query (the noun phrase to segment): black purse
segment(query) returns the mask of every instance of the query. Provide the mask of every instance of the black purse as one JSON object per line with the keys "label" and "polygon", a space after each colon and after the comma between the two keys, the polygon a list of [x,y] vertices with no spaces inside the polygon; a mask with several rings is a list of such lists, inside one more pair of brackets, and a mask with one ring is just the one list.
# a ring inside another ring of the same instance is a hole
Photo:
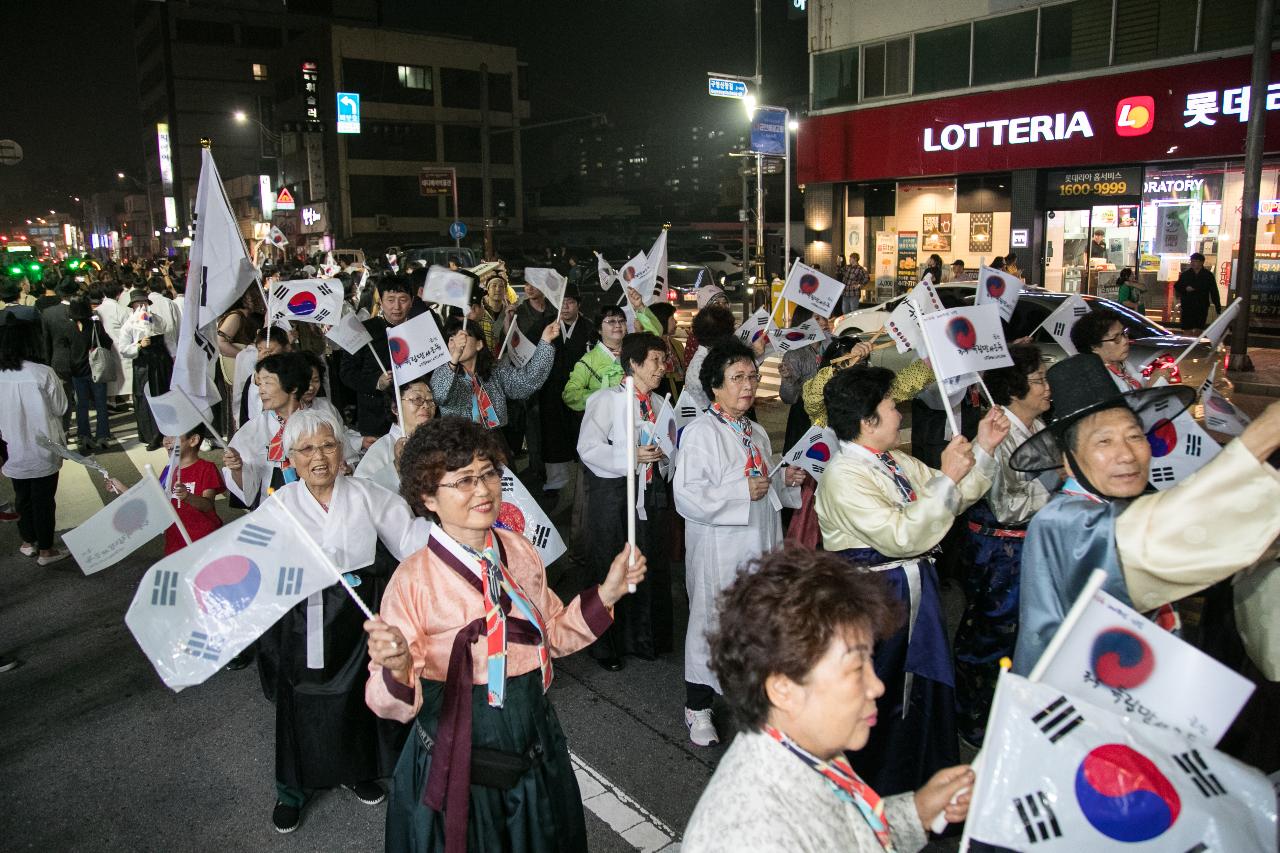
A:
{"label": "black purse", "polygon": [[[473,746],[471,750],[471,784],[502,790],[509,790],[515,787],[524,775],[543,760],[543,751],[540,743],[535,741],[524,753],[516,753],[490,748]],[[435,743],[419,722],[415,721],[414,726],[420,740],[428,753],[432,752]]]}

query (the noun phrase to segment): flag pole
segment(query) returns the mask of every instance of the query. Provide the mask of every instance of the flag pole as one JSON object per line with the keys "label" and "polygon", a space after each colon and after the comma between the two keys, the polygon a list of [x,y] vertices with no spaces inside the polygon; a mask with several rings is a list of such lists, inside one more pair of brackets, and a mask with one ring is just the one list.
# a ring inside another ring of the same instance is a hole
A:
{"label": "flag pole", "polygon": [[[1228,315],[1233,316],[1238,309],[1237,307],[1242,301],[1242,297],[1237,297],[1234,301],[1215,318],[1214,325],[1220,322],[1221,318]],[[1191,350],[1198,345],[1201,339],[1205,335],[1201,334],[1196,337],[1196,339],[1183,350],[1173,363],[1175,367],[1190,354]],[[1218,344],[1215,344],[1213,349],[1216,351]],[[1219,344],[1221,339],[1222,335],[1219,335]]]}
{"label": "flag pole", "polygon": [[[929,336],[923,327],[923,309],[918,301],[914,303],[917,313],[917,321],[930,363],[930,367],[936,369],[938,362],[935,356]],[[935,380],[938,384],[941,393],[948,422],[954,436],[962,435],[956,416],[945,393],[942,388],[942,381],[935,372]]]}
{"label": "flag pole", "polygon": [[[628,565],[633,566],[635,561],[636,523],[636,478],[637,456],[634,376],[628,375],[625,380],[626,408],[626,449],[627,469],[626,478]],[[635,584],[628,583],[628,592],[633,594],[636,590]]]}
{"label": "flag pole", "polygon": [[307,530],[298,520],[288,508],[283,501],[276,501],[275,504],[301,533],[303,538],[314,551],[326,569],[336,576],[337,580],[368,619],[373,620],[376,616],[354,590],[343,574],[323,550],[311,537]]}
{"label": "flag pole", "polygon": [[365,345],[369,347],[369,348],[382,373],[386,373],[387,371],[374,347],[372,345],[371,341]]}
{"label": "flag pole", "polygon": [[974,373],[977,378],[977,383],[980,387],[986,396],[991,408],[996,408],[997,405],[985,383],[980,373]]}
{"label": "flag pole", "polygon": [[222,436],[218,430],[205,418],[203,413],[200,408],[180,386],[174,386],[186,399],[196,412],[202,423],[210,433],[212,437],[224,450],[228,448],[228,443]]}
{"label": "flag pole", "polygon": [[[166,500],[165,503],[169,510],[173,521],[188,546],[192,545],[193,541],[171,502],[173,499],[171,493],[165,493]],[[144,465],[147,476],[157,480],[157,486],[160,482],[156,476],[152,465],[148,463]],[[172,473],[170,475],[170,483],[173,479]]]}

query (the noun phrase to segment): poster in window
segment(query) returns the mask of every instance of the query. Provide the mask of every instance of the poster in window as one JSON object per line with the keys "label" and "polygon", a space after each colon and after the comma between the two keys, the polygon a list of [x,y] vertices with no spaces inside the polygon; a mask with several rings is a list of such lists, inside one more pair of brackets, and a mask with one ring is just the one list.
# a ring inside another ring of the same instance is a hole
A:
{"label": "poster in window", "polygon": [[897,284],[899,293],[905,292],[915,285],[917,281],[918,234],[914,232],[899,232],[898,237],[897,250]]}
{"label": "poster in window", "polygon": [[1186,204],[1166,204],[1157,207],[1156,254],[1167,254],[1184,255],[1190,251],[1190,235],[1189,231],[1190,215],[1190,206]]}
{"label": "poster in window", "polygon": [[952,217],[950,213],[923,214],[922,241],[922,250],[929,252],[951,252]]}
{"label": "poster in window", "polygon": [[992,252],[992,233],[993,213],[970,213],[969,253],[988,254]]}
{"label": "poster in window", "polygon": [[1124,228],[1134,227],[1137,223],[1137,206],[1119,206],[1118,211],[1119,227]]}

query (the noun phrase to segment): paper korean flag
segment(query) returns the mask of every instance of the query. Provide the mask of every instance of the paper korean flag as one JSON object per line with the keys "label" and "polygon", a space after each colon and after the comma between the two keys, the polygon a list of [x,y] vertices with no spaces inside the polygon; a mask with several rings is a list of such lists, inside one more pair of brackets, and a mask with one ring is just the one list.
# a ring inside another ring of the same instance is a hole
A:
{"label": "paper korean flag", "polygon": [[117,497],[78,527],[63,534],[63,540],[86,576],[112,566],[175,523],[176,516],[159,482],[152,476],[145,476],[142,480]]}
{"label": "paper korean flag", "polygon": [[655,271],[650,268],[647,257],[642,250],[618,271],[619,278],[625,288],[633,288],[642,295],[652,292],[656,275]]}
{"label": "paper korean flag", "polygon": [[466,312],[470,304],[472,285],[472,279],[465,274],[439,266],[431,266],[429,270],[424,284],[422,296],[424,301],[442,305],[456,306]]}
{"label": "paper korean flag", "polygon": [[286,236],[278,226],[272,225],[267,240],[277,248],[282,248],[289,243]]}
{"label": "paper korean flag", "polygon": [[184,435],[211,419],[211,412],[201,407],[178,387],[164,394],[153,396],[147,390],[146,395],[152,416],[160,433],[165,436],[179,436]]}
{"label": "paper korean flag", "polygon": [[165,684],[176,691],[204,682],[305,597],[338,581],[310,536],[300,529],[270,500],[265,505],[153,565],[144,576],[124,620]]}
{"label": "paper korean flag", "polygon": [[341,315],[343,304],[343,283],[336,279],[303,279],[299,280],[277,282],[271,289],[272,307],[272,320],[282,317],[288,320],[315,323],[333,323]]}
{"label": "paper korean flag", "polygon": [[1171,729],[1184,737],[1211,746],[1220,740],[1254,691],[1253,683],[1159,626],[1101,590],[1095,594],[1042,676],[1042,682],[1086,701],[1154,726]]}
{"label": "paper korean flag", "polygon": [[342,316],[326,333],[326,337],[348,353],[353,354],[372,342],[372,337],[361,321],[357,313],[349,313]]}
{"label": "paper korean flag", "polygon": [[1239,436],[1252,420],[1227,399],[1210,388],[1202,395],[1205,427],[1211,430],[1228,435]]}
{"label": "paper korean flag", "polygon": [[504,466],[501,479],[502,501],[497,520],[497,525],[524,536],[538,552],[544,566],[548,566],[565,553],[567,549],[559,533],[546,514],[524,485],[512,471]]}
{"label": "paper korean flag", "polygon": [[562,305],[567,283],[567,279],[555,270],[550,268],[526,268],[524,272],[525,282],[542,293],[551,304],[559,311]]}
{"label": "paper korean flag", "polygon": [[[646,256],[646,260],[651,272],[648,281],[650,288],[648,292],[640,290],[647,306],[657,302],[664,301],[669,280],[667,244],[667,230],[663,229]],[[702,282],[700,277],[694,288]]]}
{"label": "paper korean flag", "polygon": [[677,401],[674,412],[679,427],[682,428],[697,417],[703,411],[690,393],[688,382],[699,381],[695,378],[689,377]]}
{"label": "paper korean flag", "polygon": [[1041,327],[1063,348],[1067,355],[1077,354],[1077,350],[1070,338],[1070,333],[1076,322],[1090,311],[1088,304],[1079,294],[1073,294],[1063,301],[1046,319]]}
{"label": "paper korean flag", "polygon": [[1237,297],[1227,308],[1223,310],[1210,326],[1200,336],[1209,340],[1212,349],[1216,349],[1243,305],[1242,298]]}
{"label": "paper korean flag", "polygon": [[838,305],[845,286],[841,282],[822,273],[815,269],[797,261],[792,266],[782,291],[782,297],[810,309],[814,313],[828,318]]}
{"label": "paper korean flag", "polygon": [[820,331],[806,325],[799,327],[784,329],[774,329],[769,331],[769,338],[773,348],[783,353],[793,350],[800,349],[825,341],[825,336]]}
{"label": "paper korean flag", "polygon": [[[1221,451],[1221,447],[1196,423],[1189,408],[1171,420],[1161,415],[1176,409],[1176,404],[1167,399],[1156,404],[1152,411],[1158,419],[1146,435],[1151,449],[1149,481],[1157,490],[1165,490],[1186,479],[1205,465]],[[1163,377],[1156,382],[1156,386],[1169,384]]]}
{"label": "paper korean flag", "polygon": [[513,323],[510,332],[509,343],[503,351],[503,356],[509,359],[514,366],[523,367],[536,352],[536,344],[528,340],[519,329],[517,324]]}
{"label": "paper korean flag", "polygon": [[394,380],[399,387],[449,362],[450,355],[431,312],[426,312],[399,325],[386,330]]}
{"label": "paper korean flag", "polygon": [[612,267],[606,259],[598,252],[594,252],[597,259],[598,269],[598,279],[602,290],[609,290],[619,278],[619,274]]}
{"label": "paper korean flag", "polygon": [[917,285],[889,316],[884,328],[894,340],[899,353],[905,353],[912,350],[922,353],[924,348],[919,329],[919,313],[928,314],[942,310],[943,306],[933,286],[929,282],[925,281]]}
{"label": "paper korean flag", "polygon": [[946,396],[948,401],[953,407],[961,401],[965,393],[980,378],[974,373],[967,373],[946,379],[941,382],[941,387]]}
{"label": "paper korean flag", "polygon": [[984,266],[979,269],[976,304],[980,305],[992,302],[999,306],[1000,315],[1006,322],[1011,319],[1023,286],[1021,279],[1003,271]]}
{"label": "paper korean flag", "polygon": [[639,443],[658,446],[669,459],[674,459],[677,453],[681,425],[675,414],[675,408],[671,403],[669,396],[663,396],[657,410],[654,424],[640,419],[638,423],[640,431]]}
{"label": "paper korean flag", "polygon": [[838,448],[838,442],[833,429],[814,425],[810,428],[793,447],[783,455],[783,462],[788,465],[802,468],[811,474],[816,480],[820,480]]}
{"label": "paper korean flag", "polygon": [[987,727],[967,829],[973,839],[1006,849],[1066,853],[1124,850],[1128,853],[1161,853],[1193,851],[1274,851],[1276,842],[1276,798],[1268,779],[1258,771],[1213,749],[1072,698],[1053,687],[1004,672],[1000,677]]}
{"label": "paper korean flag", "polygon": [[936,376],[941,379],[1012,365],[997,306],[993,304],[948,309],[927,315],[921,319],[921,333],[928,337],[929,349],[934,357],[933,370]]}
{"label": "paper korean flag", "polygon": [[770,315],[768,307],[762,306],[734,331],[739,340],[748,346],[754,345],[756,341],[763,337],[768,340],[766,333],[770,323]]}

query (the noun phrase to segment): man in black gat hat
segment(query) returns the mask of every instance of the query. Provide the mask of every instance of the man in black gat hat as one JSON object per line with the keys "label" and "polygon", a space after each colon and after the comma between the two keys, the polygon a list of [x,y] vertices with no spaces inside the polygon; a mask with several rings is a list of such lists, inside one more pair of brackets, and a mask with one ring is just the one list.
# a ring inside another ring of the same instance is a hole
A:
{"label": "man in black gat hat", "polygon": [[1010,463],[1015,470],[1032,472],[1064,468],[1067,478],[1061,490],[1031,521],[1022,556],[1019,633],[1013,669],[1022,675],[1030,672],[1095,567],[1107,571],[1103,590],[1139,611],[1150,612],[1195,593],[1257,562],[1280,534],[1280,477],[1266,459],[1280,447],[1280,402],[1276,402],[1192,478],[1162,492],[1146,494],[1151,451],[1145,434],[1162,419],[1172,420],[1195,400],[1195,390],[1185,386],[1160,386],[1121,393],[1098,355],[1087,353],[1070,357],[1048,369],[1056,416],[1050,425],[1017,448]]}

